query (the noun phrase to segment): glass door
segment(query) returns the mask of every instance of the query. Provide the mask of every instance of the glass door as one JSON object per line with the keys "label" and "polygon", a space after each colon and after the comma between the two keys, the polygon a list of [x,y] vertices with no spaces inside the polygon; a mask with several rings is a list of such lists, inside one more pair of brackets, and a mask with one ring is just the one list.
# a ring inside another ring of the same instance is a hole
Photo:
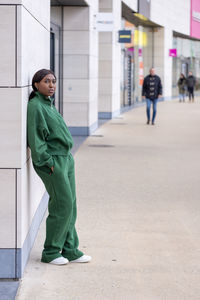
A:
{"label": "glass door", "polygon": [[135,82],[135,78],[134,74],[135,72],[133,56],[132,52],[126,49],[125,53],[124,62],[124,89],[123,102],[123,106],[129,106],[133,104],[134,102],[134,96]]}
{"label": "glass door", "polygon": [[55,74],[57,78],[57,88],[54,97],[55,98],[54,103],[58,111],[62,114],[63,114],[63,108],[62,99],[63,92],[62,71],[62,47],[61,42],[62,40],[60,27],[52,23],[51,22],[50,41],[50,68]]}

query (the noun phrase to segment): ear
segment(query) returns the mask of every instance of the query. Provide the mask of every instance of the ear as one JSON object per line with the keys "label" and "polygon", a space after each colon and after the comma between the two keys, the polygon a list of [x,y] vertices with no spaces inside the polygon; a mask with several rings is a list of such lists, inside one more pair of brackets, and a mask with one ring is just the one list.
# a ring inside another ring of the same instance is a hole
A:
{"label": "ear", "polygon": [[38,90],[38,83],[36,81],[35,84],[34,84],[37,90]]}

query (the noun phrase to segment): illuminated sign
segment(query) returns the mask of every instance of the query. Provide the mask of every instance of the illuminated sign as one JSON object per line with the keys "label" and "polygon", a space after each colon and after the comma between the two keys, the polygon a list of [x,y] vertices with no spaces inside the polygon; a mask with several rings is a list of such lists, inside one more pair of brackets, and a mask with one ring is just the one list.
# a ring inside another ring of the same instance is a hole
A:
{"label": "illuminated sign", "polygon": [[200,39],[200,1],[198,0],[191,0],[191,12],[190,29],[190,34],[192,37]]}
{"label": "illuminated sign", "polygon": [[139,30],[135,30],[134,33],[134,43],[135,47],[137,45],[141,47],[143,46],[143,47],[147,46],[147,33],[145,32],[143,32]]}
{"label": "illuminated sign", "polygon": [[169,56],[173,57],[177,57],[177,49],[169,49]]}
{"label": "illuminated sign", "polygon": [[132,38],[131,31],[132,30],[120,30],[119,33],[119,43],[130,43]]}

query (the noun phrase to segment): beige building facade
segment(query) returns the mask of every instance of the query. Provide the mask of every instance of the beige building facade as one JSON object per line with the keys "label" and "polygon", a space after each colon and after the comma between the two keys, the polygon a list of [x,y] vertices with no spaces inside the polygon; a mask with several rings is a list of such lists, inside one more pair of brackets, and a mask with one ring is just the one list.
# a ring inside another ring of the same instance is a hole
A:
{"label": "beige building facade", "polygon": [[[55,105],[64,118],[70,130],[73,135],[91,135],[98,127],[99,119],[109,119],[118,115],[125,109],[131,108],[138,103],[142,105],[141,92],[142,81],[151,66],[155,66],[157,74],[161,77],[163,84],[163,96],[165,100],[172,96],[173,86],[173,72],[180,72],[186,57],[181,52],[180,57],[176,58],[169,56],[169,50],[175,47],[177,39],[185,39],[189,48],[191,41],[196,43],[197,50],[199,39],[191,36],[190,27],[191,18],[190,13],[191,5],[190,0],[173,0],[173,6],[166,0],[143,1],[129,0],[51,0],[0,0],[0,35],[1,39],[0,56],[0,97],[1,101],[0,134],[1,139],[0,156],[0,188],[1,192],[0,203],[0,278],[21,278],[41,221],[47,208],[48,196],[40,179],[33,170],[29,149],[27,145],[26,126],[26,116],[28,97],[31,91],[31,83],[32,77],[37,70],[44,68],[51,68],[55,73],[58,79],[57,90],[55,97]],[[129,44],[119,42],[119,30],[131,30],[132,40]],[[199,60],[195,57],[195,73],[199,75]]]}

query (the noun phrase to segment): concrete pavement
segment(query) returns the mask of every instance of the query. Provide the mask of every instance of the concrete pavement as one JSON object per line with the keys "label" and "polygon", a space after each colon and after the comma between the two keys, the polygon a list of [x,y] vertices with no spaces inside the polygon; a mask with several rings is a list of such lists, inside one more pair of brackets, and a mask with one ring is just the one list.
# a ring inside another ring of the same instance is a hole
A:
{"label": "concrete pavement", "polygon": [[62,267],[41,263],[40,258],[45,236],[45,219],[42,224],[36,240],[18,292],[17,300],[43,300],[47,299],[68,300],[200,300],[200,139],[200,99],[198,103],[180,103],[176,101],[162,102],[158,104],[158,115],[155,126],[146,125],[145,107],[141,107],[126,113],[117,118],[110,121],[97,130],[94,135],[86,139],[75,155],[78,203],[78,215],[77,228],[80,240],[80,249],[94,258],[90,264],[70,264]]}

